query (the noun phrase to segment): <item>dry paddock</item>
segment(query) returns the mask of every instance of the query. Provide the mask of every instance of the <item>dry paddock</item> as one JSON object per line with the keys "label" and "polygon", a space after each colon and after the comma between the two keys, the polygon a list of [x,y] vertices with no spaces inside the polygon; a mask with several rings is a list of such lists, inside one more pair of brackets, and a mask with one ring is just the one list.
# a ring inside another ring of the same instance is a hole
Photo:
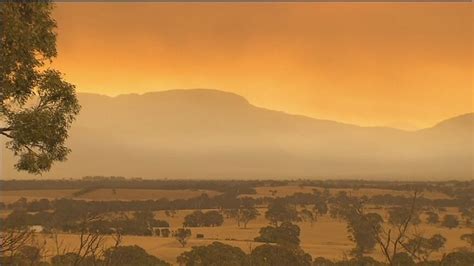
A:
{"label": "dry paddock", "polygon": [[[238,228],[236,222],[230,219],[226,219],[223,226],[215,227],[191,228],[193,235],[184,249],[172,236],[168,238],[149,236],[124,236],[122,245],[138,245],[154,255],[176,265],[176,257],[183,252],[189,250],[193,246],[210,244],[214,241],[219,241],[234,246],[240,247],[244,252],[249,253],[252,249],[261,244],[251,240],[258,235],[260,228],[268,225],[268,221],[262,215],[255,221],[250,222],[247,229]],[[301,229],[301,247],[315,258],[320,256],[332,259],[342,259],[349,254],[354,245],[347,237],[346,223],[326,216],[320,217],[318,221],[312,224],[305,222],[298,223]],[[449,229],[438,226],[431,226],[423,223],[417,230],[428,236],[439,233],[448,239],[446,246],[441,252],[433,255],[433,257],[440,257],[443,252],[449,252],[467,245],[460,239],[460,235],[472,232],[472,229],[466,228]],[[78,246],[80,236],[72,234],[59,234],[61,250],[72,251]],[[156,212],[156,217],[170,221],[171,229],[180,227],[185,215],[190,213],[190,210],[179,211],[174,217],[166,217],[163,212]],[[55,241],[48,235],[39,235],[37,240],[45,238],[48,258],[55,255],[56,249]],[[113,240],[106,236],[105,246],[111,245]],[[382,259],[377,249],[370,255]],[[204,234],[205,239],[196,239],[196,234]]]}

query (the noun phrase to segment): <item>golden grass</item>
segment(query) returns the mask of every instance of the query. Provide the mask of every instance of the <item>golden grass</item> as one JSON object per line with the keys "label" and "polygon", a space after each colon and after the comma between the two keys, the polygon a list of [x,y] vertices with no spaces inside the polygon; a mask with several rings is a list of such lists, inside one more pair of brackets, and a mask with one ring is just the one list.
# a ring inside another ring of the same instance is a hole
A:
{"label": "golden grass", "polygon": [[29,201],[43,199],[43,198],[47,199],[52,200],[59,198],[67,198],[71,196],[78,189],[49,189],[45,190],[13,190],[1,191],[0,197],[0,201],[6,203],[10,203],[14,202],[23,197]]}
{"label": "golden grass", "polygon": [[62,198],[71,198],[81,200],[108,201],[115,200],[131,201],[134,200],[155,200],[163,198],[166,198],[170,200],[179,199],[186,199],[199,196],[204,193],[208,194],[211,197],[220,194],[220,192],[208,190],[175,190],[153,189],[115,189],[115,194],[113,189],[98,189],[76,197],[73,197],[73,193],[79,190],[75,189],[59,189],[57,190],[19,190],[1,191],[0,197],[0,201],[6,203],[12,203],[23,197],[29,201],[42,199],[45,198],[51,200]]}
{"label": "golden grass", "polygon": [[[262,244],[252,241],[259,233],[260,228],[268,225],[268,221],[264,218],[265,208],[259,209],[261,215],[255,220],[250,222],[247,229],[238,228],[236,222],[231,219],[226,219],[222,227],[191,228],[193,236],[186,247],[182,248],[174,238],[135,236],[124,236],[122,245],[137,245],[143,247],[147,252],[176,265],[176,257],[183,252],[189,250],[192,246],[209,244],[216,240],[234,246],[240,247],[243,251],[248,253],[254,248]],[[354,245],[347,237],[346,225],[344,221],[333,219],[325,215],[312,225],[306,222],[297,223],[301,229],[301,247],[315,258],[320,256],[332,259],[341,259],[350,252]],[[76,198],[87,200],[142,200],[166,198],[170,199],[189,198],[205,193],[212,197],[219,192],[202,190],[165,190],[143,189],[116,189],[114,194],[113,189],[99,189]],[[439,226],[433,226],[425,224],[425,216],[421,215],[422,223],[418,228],[418,232],[428,236],[439,233],[448,239],[446,246],[440,253],[434,254],[435,259],[443,254],[468,245],[459,238],[462,234],[471,233],[472,229],[463,227],[450,230]],[[20,191],[2,191],[1,200],[5,202],[12,202],[23,196],[29,200],[44,198],[52,199],[63,197],[71,197],[74,190],[24,190]],[[256,188],[258,194],[252,197],[272,196],[271,190],[277,190],[276,196],[284,196],[293,194],[297,192],[312,192],[314,187],[283,186],[285,187],[260,187]],[[410,196],[408,192],[379,189],[331,189],[329,193],[334,194],[343,190],[355,196],[386,194]],[[194,210],[181,210],[173,217],[166,216],[164,211],[155,211],[155,217],[169,222],[172,230],[181,227],[185,216]],[[79,235],[67,234],[60,234],[59,239],[63,242],[62,249],[71,251],[78,247]],[[46,241],[47,253],[49,257],[55,255],[55,243],[48,235],[41,235]],[[388,219],[386,210],[372,208],[367,211],[380,213],[385,219]],[[424,193],[424,197],[435,198],[448,197],[438,193]],[[440,218],[447,213],[459,215],[456,208],[448,208],[446,213],[441,213]],[[377,249],[370,255],[382,261],[381,254]],[[205,239],[196,239],[196,234],[204,234]],[[106,246],[112,244],[110,237],[106,237]],[[8,212],[0,213],[1,217]]]}
{"label": "golden grass", "polygon": [[[98,189],[73,198],[73,194],[78,189],[36,190],[21,190],[1,191],[0,198],[0,202],[10,203],[14,202],[23,197],[30,201],[45,198],[51,200],[59,198],[70,198],[86,200],[104,201],[117,200],[129,201],[136,200],[154,200],[164,198],[171,200],[178,199],[187,199],[199,196],[204,193],[211,197],[220,194],[220,192],[209,190],[189,190],[191,189],[182,190],[147,189],[118,189]],[[279,197],[291,195],[298,192],[305,193],[311,193],[316,189],[323,192],[323,188],[313,187],[286,186],[276,187],[266,186],[256,188],[257,194],[251,195],[242,195],[256,198],[261,197]],[[383,189],[369,189],[363,188],[358,190],[350,189],[329,189],[330,193],[334,195],[341,191],[345,191],[354,196],[369,196],[389,194],[394,195],[411,196],[410,192],[404,191],[398,191]],[[447,195],[437,192],[423,192],[422,195],[427,198],[434,199],[449,198]],[[270,191],[276,191],[275,195]]]}
{"label": "golden grass", "polygon": [[[221,227],[203,227],[191,228],[193,235],[186,247],[182,248],[176,240],[172,237],[167,238],[147,236],[124,236],[122,245],[136,245],[140,246],[152,254],[171,263],[176,264],[176,257],[183,252],[190,250],[192,246],[207,245],[215,241],[239,247],[247,253],[262,243],[252,241],[259,233],[260,228],[268,225],[268,221],[263,216],[265,209],[259,209],[262,214],[257,220],[250,222],[247,229],[239,228],[234,220],[227,218]],[[317,222],[311,224],[307,222],[298,223],[301,229],[301,247],[315,258],[320,256],[338,260],[343,259],[345,255],[349,256],[350,250],[355,246],[347,237],[346,225],[344,221],[333,219],[328,216],[320,217]],[[449,229],[438,226],[433,226],[422,223],[418,228],[418,232],[428,237],[438,232],[448,239],[446,246],[441,252],[433,254],[433,258],[440,258],[444,252],[450,252],[458,248],[466,247],[466,243],[460,239],[460,235],[472,232],[472,229],[464,227],[453,229]],[[181,227],[184,217],[193,210],[181,210],[173,217],[167,217],[163,211],[155,212],[155,217],[169,221],[172,230]],[[58,236],[64,241],[63,249],[74,250],[78,244],[78,235],[62,234]],[[50,255],[54,254],[54,244],[52,239],[47,238],[47,245]],[[371,255],[380,260],[384,260],[377,248]],[[204,234],[205,239],[196,239],[197,233]],[[112,245],[112,240],[108,236],[106,245]],[[453,208],[446,212],[456,214]]]}
{"label": "golden grass", "polygon": [[[280,197],[292,195],[295,193],[312,193],[315,189],[323,193],[324,188],[307,186],[302,187],[298,186],[281,186],[277,187],[267,186],[263,186],[261,187],[255,187],[257,194],[249,195],[244,195],[242,196],[261,197]],[[409,197],[412,196],[412,193],[408,191],[400,191],[387,189],[369,188],[354,189],[346,188],[330,188],[329,191],[331,195],[335,195],[341,191],[346,191],[349,195],[360,197],[364,195],[370,197],[376,195],[381,195],[388,194],[396,196],[405,196]],[[433,199],[438,199],[449,198],[449,196],[439,192],[423,192],[422,195],[423,197]]]}
{"label": "golden grass", "polygon": [[170,200],[179,199],[187,199],[199,196],[204,193],[211,197],[220,194],[220,193],[216,191],[206,190],[175,190],[153,189],[98,189],[74,198],[79,199],[99,201],[120,200],[128,201],[135,200],[155,200],[163,198],[166,198]]}

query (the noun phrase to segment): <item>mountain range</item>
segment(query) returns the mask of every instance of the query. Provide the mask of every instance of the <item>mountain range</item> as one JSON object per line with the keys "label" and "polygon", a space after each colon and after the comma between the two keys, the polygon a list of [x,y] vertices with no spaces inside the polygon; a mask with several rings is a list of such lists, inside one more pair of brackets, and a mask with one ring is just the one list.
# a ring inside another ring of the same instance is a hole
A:
{"label": "mountain range", "polygon": [[[51,171],[44,174],[44,178],[64,178],[94,175],[154,178],[316,178],[425,179],[471,179],[474,175],[473,153],[474,149],[474,113],[465,114],[442,121],[432,127],[415,131],[407,131],[383,127],[364,127],[280,112],[254,106],[241,96],[223,91],[202,89],[153,92],[140,95],[133,94],[111,97],[95,94],[78,93],[82,109],[70,132],[68,144],[72,151],[67,162],[56,163]],[[13,168],[15,158],[5,149],[2,164],[4,178],[17,178],[34,177],[16,172]]]}

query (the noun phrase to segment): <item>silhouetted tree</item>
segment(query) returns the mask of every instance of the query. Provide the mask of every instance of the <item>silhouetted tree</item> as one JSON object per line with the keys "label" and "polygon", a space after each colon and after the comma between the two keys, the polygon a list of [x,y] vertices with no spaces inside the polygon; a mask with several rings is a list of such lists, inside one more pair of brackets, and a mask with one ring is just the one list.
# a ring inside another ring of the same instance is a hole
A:
{"label": "silhouetted tree", "polygon": [[177,261],[180,265],[193,266],[239,266],[248,264],[248,258],[246,254],[239,248],[228,245],[218,242],[213,242],[212,244],[205,246],[198,246],[192,247],[192,250],[185,252],[178,256]]}
{"label": "silhouetted tree", "polygon": [[415,263],[413,259],[408,253],[404,252],[399,252],[394,255],[392,259],[392,265],[397,266],[414,266],[415,264]]}
{"label": "silhouetted tree", "polygon": [[437,213],[430,211],[428,212],[426,212],[427,218],[427,223],[430,224],[438,224],[439,222],[439,215]]}
{"label": "silhouetted tree", "polygon": [[301,220],[299,216],[295,206],[289,204],[282,199],[276,199],[271,203],[270,203],[267,211],[265,214],[265,218],[269,220],[272,225],[277,226],[281,222],[296,222]]}
{"label": "silhouetted tree", "polygon": [[467,242],[470,246],[471,250],[472,249],[474,248],[474,233],[467,233],[469,234],[465,234],[461,235],[460,239]]}
{"label": "silhouetted tree", "polygon": [[251,253],[251,265],[261,266],[288,265],[309,266],[312,264],[312,260],[311,256],[298,247],[295,248],[286,246],[265,244],[255,248]]}
{"label": "silhouetted tree", "polygon": [[293,245],[298,246],[300,242],[299,236],[300,234],[300,229],[297,225],[287,222],[283,222],[280,226],[276,227],[268,226],[260,229],[260,235],[254,239],[258,242],[275,243],[285,245]]}
{"label": "silhouetted tree", "polygon": [[373,230],[379,231],[383,223],[383,219],[379,214],[373,213],[369,213],[367,214],[362,214],[353,216],[348,219],[348,223],[347,227],[350,234],[350,238],[356,245],[355,249],[352,252],[358,257],[362,257],[366,253],[374,249],[377,243],[376,235],[375,235]]}
{"label": "silhouetted tree", "polygon": [[442,226],[447,227],[450,229],[455,228],[459,226],[459,221],[457,217],[458,216],[448,214],[443,217]]}
{"label": "silhouetted tree", "polygon": [[174,233],[174,236],[178,242],[183,246],[181,247],[185,247],[189,238],[191,237],[191,233],[192,234],[190,229],[180,228]]}
{"label": "silhouetted tree", "polygon": [[409,250],[411,254],[416,254],[418,258],[424,261],[428,261],[428,259],[433,252],[436,252],[443,248],[446,242],[446,238],[439,234],[434,234],[431,238],[427,238],[418,235],[410,239],[404,246]]}
{"label": "silhouetted tree", "polygon": [[6,145],[19,159],[15,166],[19,170],[23,170],[36,174],[49,170],[54,161],[64,161],[70,150],[65,145],[65,141],[68,135],[68,130],[80,109],[74,86],[63,80],[60,72],[45,65],[57,56],[56,45],[56,23],[51,14],[53,7],[52,2],[48,1],[26,2],[1,2],[0,12],[2,35],[0,42],[0,105],[0,135],[9,139]]}
{"label": "silhouetted tree", "polygon": [[309,210],[305,208],[306,209],[301,210],[300,212],[300,216],[302,220],[306,222],[310,222],[311,226],[317,219],[317,218],[316,214]]}
{"label": "silhouetted tree", "polygon": [[142,248],[138,246],[134,245],[135,246],[120,246],[107,249],[104,253],[104,258],[106,265],[117,266],[133,266],[137,265],[152,266],[169,266],[170,264],[156,257],[149,254]]}
{"label": "silhouetted tree", "polygon": [[170,233],[171,233],[169,229],[167,228],[163,228],[165,229],[161,229],[161,236],[164,237],[169,237]]}

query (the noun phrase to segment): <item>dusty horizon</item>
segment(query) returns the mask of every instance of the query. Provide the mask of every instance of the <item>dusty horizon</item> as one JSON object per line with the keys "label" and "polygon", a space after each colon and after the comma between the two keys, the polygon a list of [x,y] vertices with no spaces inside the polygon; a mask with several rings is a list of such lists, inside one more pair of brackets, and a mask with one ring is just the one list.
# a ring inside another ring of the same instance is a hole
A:
{"label": "dusty horizon", "polygon": [[429,127],[444,119],[473,111],[472,74],[472,14],[470,3],[413,3],[409,4],[377,3],[185,3],[57,3],[54,15],[58,23],[58,57],[54,65],[66,74],[66,79],[77,85],[77,91],[111,95],[178,89],[205,88],[232,92],[244,97],[257,106],[290,113],[366,126],[385,126],[411,130]]}
{"label": "dusty horizon", "polygon": [[261,106],[257,105],[241,95],[238,94],[231,91],[227,91],[218,89],[200,88],[191,88],[187,89],[174,89],[155,91],[136,92],[128,93],[124,93],[112,95],[98,92],[78,92],[79,95],[94,95],[108,97],[112,99],[121,97],[136,96],[144,96],[157,93],[169,92],[178,91],[193,91],[198,90],[209,91],[213,91],[233,94],[246,100],[249,104],[258,108],[262,108],[267,109],[271,111],[275,111],[290,115],[303,116],[312,119],[321,120],[325,120],[345,124],[362,127],[385,127],[409,132],[421,130],[426,129],[433,127],[442,122],[459,117],[472,114],[473,112],[469,112],[457,114],[449,117],[444,117],[430,125],[426,125],[426,127],[412,128],[400,128],[395,126],[385,125],[387,126],[371,125],[364,125],[353,123],[349,123],[344,121],[325,119],[320,118],[322,117],[314,117],[309,115],[293,113],[282,110],[275,110],[264,107],[266,106]]}

